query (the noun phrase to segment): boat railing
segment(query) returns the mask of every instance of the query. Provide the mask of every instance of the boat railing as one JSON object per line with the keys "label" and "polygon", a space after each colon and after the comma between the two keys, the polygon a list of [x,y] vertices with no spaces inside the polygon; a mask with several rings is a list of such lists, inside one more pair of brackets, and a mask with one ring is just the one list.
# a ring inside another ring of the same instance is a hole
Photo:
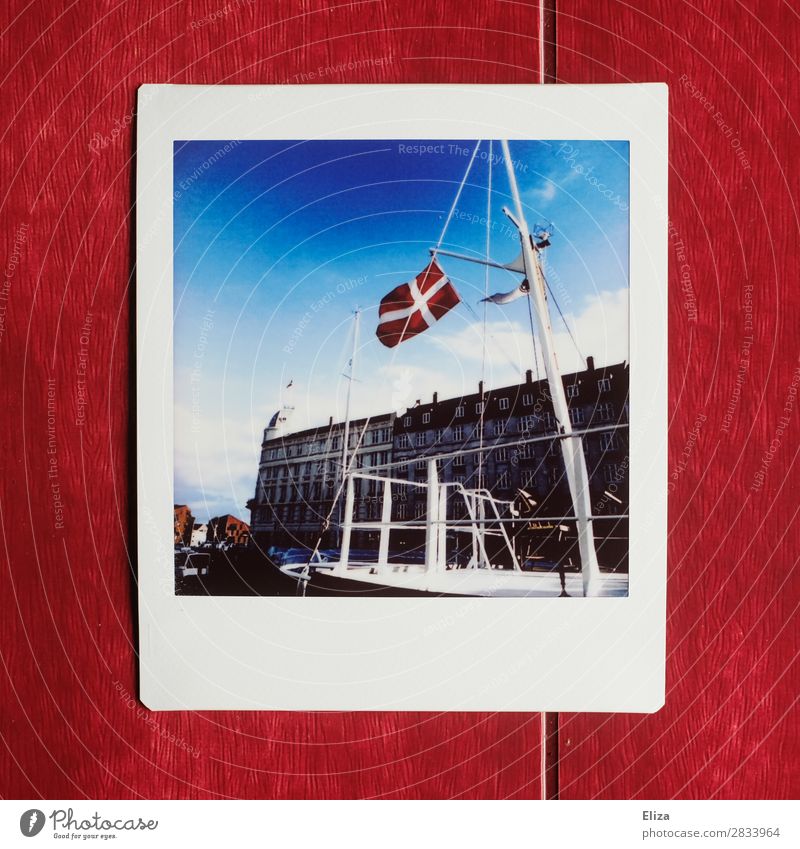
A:
{"label": "boat railing", "polygon": [[[469,534],[471,541],[471,556],[466,568],[491,568],[490,556],[485,544],[485,537],[493,535],[501,537],[516,570],[520,567],[514,551],[513,539],[508,535],[502,511],[513,511],[513,502],[496,498],[488,489],[469,489],[459,482],[444,482],[439,479],[438,458],[432,457],[427,460],[427,480],[413,480],[379,474],[377,470],[352,470],[346,474],[344,515],[341,527],[342,533],[339,563],[333,566],[334,571],[347,569],[353,530],[379,530],[379,542],[375,567],[388,566],[390,534],[394,530],[418,528],[425,530],[425,567],[427,571],[444,571],[447,567],[447,530]],[[395,487],[407,487],[426,490],[425,520],[410,521],[393,518],[394,492]],[[359,520],[354,518],[355,502],[355,484],[356,480],[367,480],[382,484],[383,492],[380,496],[381,516],[379,520]],[[448,516],[448,495],[451,493],[461,498],[467,517],[464,521]]]}

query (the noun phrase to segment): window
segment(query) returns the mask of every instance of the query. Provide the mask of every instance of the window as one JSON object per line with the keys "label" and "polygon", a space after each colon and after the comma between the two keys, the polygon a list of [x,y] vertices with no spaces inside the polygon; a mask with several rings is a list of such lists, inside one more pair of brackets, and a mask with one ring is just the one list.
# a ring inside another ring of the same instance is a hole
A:
{"label": "window", "polygon": [[579,388],[577,383],[575,384],[571,384],[566,386],[566,398],[574,398],[578,396],[579,392]]}
{"label": "window", "polygon": [[610,377],[605,377],[597,380],[598,392],[607,392],[611,390],[611,381]]}
{"label": "window", "polygon": [[550,486],[557,486],[562,479],[562,474],[561,470],[557,467],[550,467],[548,474],[548,479]]}
{"label": "window", "polygon": [[425,503],[422,501],[418,501],[415,505],[415,518],[420,519],[425,518]]}
{"label": "window", "polygon": [[543,415],[544,424],[547,429],[553,429],[555,426],[555,419],[552,413],[546,411]]}
{"label": "window", "polygon": [[482,422],[475,426],[473,431],[472,438],[482,440],[484,436],[484,426]]}
{"label": "window", "polygon": [[417,460],[415,464],[415,469],[419,472],[424,472],[426,469],[426,460]]}
{"label": "window", "polygon": [[417,447],[424,447],[426,444],[426,434],[423,432],[417,432],[415,440]]}
{"label": "window", "polygon": [[614,406],[610,403],[604,403],[602,404],[598,404],[596,409],[598,417],[600,421],[611,421],[614,417]]}
{"label": "window", "polygon": [[509,398],[499,398],[499,409],[504,411],[509,409]]}
{"label": "window", "polygon": [[411,425],[412,420],[411,416],[405,416],[403,420],[403,426],[406,427],[410,427]]}
{"label": "window", "polygon": [[273,460],[277,459],[278,452],[277,448],[271,448],[269,454],[269,460]]}
{"label": "window", "polygon": [[408,434],[402,434],[399,439],[399,443],[398,444],[400,449],[406,449],[411,447],[410,442],[410,438]]}
{"label": "window", "polygon": [[485,405],[484,402],[477,402],[475,405],[475,413],[479,415],[483,413]]}
{"label": "window", "polygon": [[507,461],[507,447],[501,447],[495,450],[495,457],[496,461]]}
{"label": "window", "polygon": [[498,437],[504,435],[506,427],[506,422],[502,421],[495,421],[493,428],[493,435]]}
{"label": "window", "polygon": [[455,416],[458,417],[463,417],[465,414],[465,409],[464,405],[459,405],[456,409]]}
{"label": "window", "polygon": [[603,433],[600,438],[600,446],[602,451],[619,450],[619,436],[615,433]]}
{"label": "window", "polygon": [[459,455],[453,458],[453,464],[452,462],[453,467],[464,467],[465,463],[464,457],[463,455]]}
{"label": "window", "polygon": [[331,450],[336,451],[340,450],[341,444],[341,437],[337,436],[332,439],[331,444]]}
{"label": "window", "polygon": [[527,415],[520,418],[519,423],[519,431],[525,433],[523,432],[529,431],[535,429],[537,422],[537,417],[534,415]]}
{"label": "window", "polygon": [[529,443],[525,443],[519,447],[519,453],[518,455],[520,459],[529,459],[535,456],[535,450],[533,444]]}
{"label": "window", "polygon": [[405,503],[397,504],[396,511],[396,516],[398,520],[402,521],[406,520],[407,516],[407,508]]}
{"label": "window", "polygon": [[465,482],[465,477],[463,474],[453,475],[453,483],[463,486]]}
{"label": "window", "polygon": [[435,439],[437,443],[444,441],[445,429],[439,427],[435,432]]}
{"label": "window", "polygon": [[534,403],[534,398],[533,394],[523,394],[522,401],[524,406],[532,406]]}
{"label": "window", "polygon": [[625,469],[623,466],[613,463],[611,463],[604,466],[603,471],[604,480],[607,484],[618,483],[625,479]]}
{"label": "window", "polygon": [[585,419],[584,409],[581,407],[578,407],[569,409],[569,417],[572,425],[578,425],[584,423]]}
{"label": "window", "polygon": [[380,428],[371,432],[370,444],[379,444],[385,442],[390,441],[391,437],[390,430],[387,428]]}
{"label": "window", "polygon": [[454,441],[458,441],[459,442],[463,440],[463,425],[456,425],[453,430],[453,437]]}
{"label": "window", "polygon": [[521,484],[522,488],[529,489],[535,489],[536,483],[535,484],[536,474],[534,470],[526,470],[522,472],[521,479]]}
{"label": "window", "polygon": [[503,470],[505,471],[500,472],[497,478],[497,487],[502,490],[506,490],[509,489],[509,474],[507,470]]}
{"label": "window", "polygon": [[422,420],[423,424],[426,424],[430,422],[431,416],[430,412],[425,412],[427,413],[423,413]]}

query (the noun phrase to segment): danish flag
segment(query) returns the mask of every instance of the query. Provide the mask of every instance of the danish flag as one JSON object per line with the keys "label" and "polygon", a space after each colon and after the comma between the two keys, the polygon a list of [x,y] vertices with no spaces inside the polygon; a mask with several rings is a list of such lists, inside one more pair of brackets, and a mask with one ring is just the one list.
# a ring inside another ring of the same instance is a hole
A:
{"label": "danish flag", "polygon": [[426,268],[410,282],[402,284],[394,289],[381,300],[379,310],[379,321],[376,334],[381,343],[387,347],[393,347],[423,332],[459,303],[461,299],[456,290],[434,258]]}

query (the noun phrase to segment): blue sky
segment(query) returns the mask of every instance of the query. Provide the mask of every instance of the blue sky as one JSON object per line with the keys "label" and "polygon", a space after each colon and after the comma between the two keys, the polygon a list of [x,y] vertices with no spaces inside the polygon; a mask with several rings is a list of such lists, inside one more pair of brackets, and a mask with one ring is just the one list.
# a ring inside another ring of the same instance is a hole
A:
{"label": "blue sky", "polygon": [[[485,282],[483,267],[445,258],[440,261],[465,302],[420,337],[389,351],[375,339],[376,309],[382,296],[423,269],[439,236],[476,142],[464,141],[176,141],[174,153],[175,503],[189,503],[200,519],[226,511],[248,519],[243,505],[254,487],[261,430],[283,398],[283,387],[292,379],[293,428],[299,429],[343,417],[346,381],[342,376],[352,343],[352,313],[356,306],[363,309],[354,402],[355,415],[396,410],[438,390],[442,396],[475,390],[482,375],[490,387],[515,382],[533,362],[525,300],[487,310],[487,334],[480,320]],[[627,358],[628,220],[629,167],[627,142],[510,142],[511,152],[529,224],[554,222],[553,246],[547,250],[546,273],[583,352],[601,363]],[[483,141],[442,247],[478,256],[485,255],[487,184],[492,179],[491,257],[509,263],[520,249],[501,207],[512,206],[505,169],[497,160],[501,144]],[[552,322],[563,370],[579,366],[577,355],[557,313]],[[490,272],[489,291],[509,290],[520,278],[500,270]]]}

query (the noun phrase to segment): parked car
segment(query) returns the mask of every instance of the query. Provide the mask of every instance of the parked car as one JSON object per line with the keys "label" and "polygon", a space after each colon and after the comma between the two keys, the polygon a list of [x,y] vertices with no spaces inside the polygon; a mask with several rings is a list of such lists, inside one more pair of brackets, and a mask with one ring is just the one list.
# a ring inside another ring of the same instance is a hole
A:
{"label": "parked car", "polygon": [[208,576],[211,564],[211,558],[210,554],[194,552],[190,549],[175,553],[175,568],[176,578],[197,577]]}

